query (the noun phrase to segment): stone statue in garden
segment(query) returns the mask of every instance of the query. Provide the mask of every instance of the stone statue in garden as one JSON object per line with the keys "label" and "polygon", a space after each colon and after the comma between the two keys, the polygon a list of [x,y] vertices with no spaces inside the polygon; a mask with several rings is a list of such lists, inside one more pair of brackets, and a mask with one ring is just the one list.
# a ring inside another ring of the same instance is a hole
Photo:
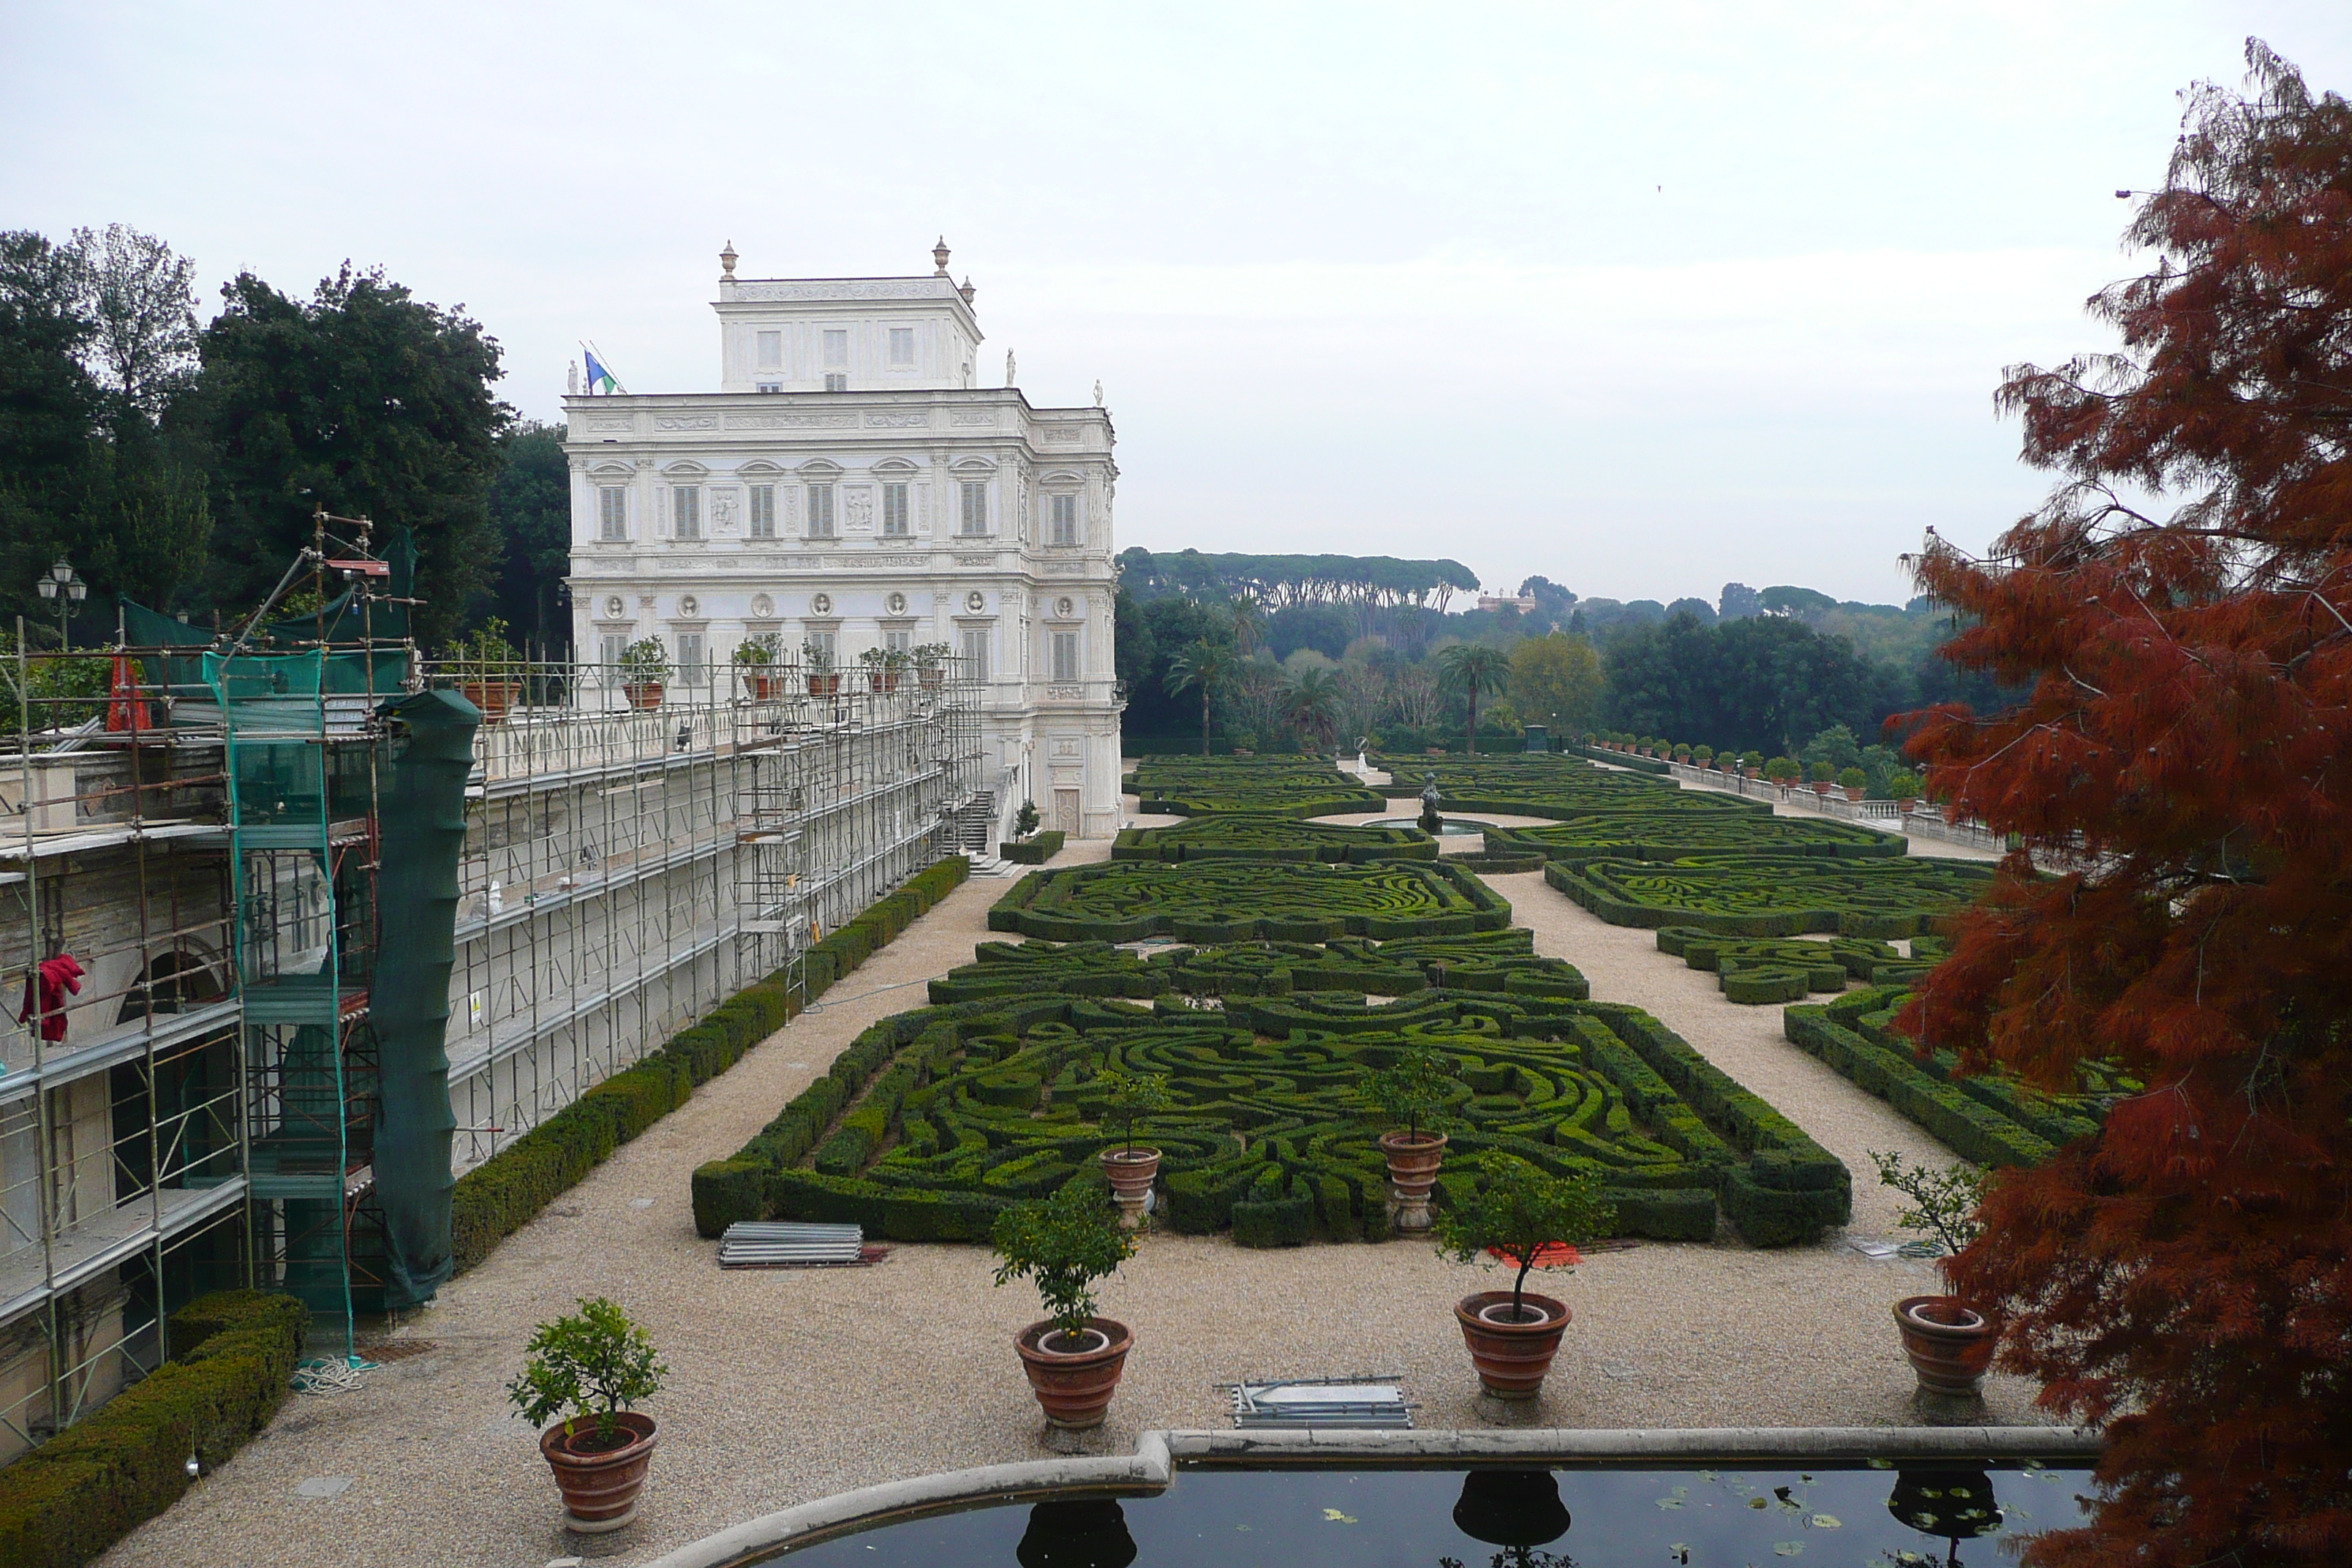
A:
{"label": "stone statue in garden", "polygon": [[1422,807],[1417,825],[1425,832],[1435,835],[1440,831],[1441,822],[1439,808],[1441,795],[1434,773],[1427,773],[1425,786],[1421,795]]}

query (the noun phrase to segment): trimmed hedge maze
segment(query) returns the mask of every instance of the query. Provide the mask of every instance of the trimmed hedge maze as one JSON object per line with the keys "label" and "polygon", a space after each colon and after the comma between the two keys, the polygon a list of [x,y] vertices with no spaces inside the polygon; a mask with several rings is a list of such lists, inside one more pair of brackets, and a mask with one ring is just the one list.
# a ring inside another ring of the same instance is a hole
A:
{"label": "trimmed hedge maze", "polygon": [[1546,880],[1612,924],[1643,927],[1686,925],[1726,935],[1769,938],[1818,931],[1884,940],[1927,932],[1930,923],[1971,901],[1990,885],[1994,870],[1987,864],[1916,858],[1824,859],[1784,857],[1696,856],[1662,864],[1604,860],[1576,865],[1546,864]]}
{"label": "trimmed hedge maze", "polygon": [[1412,937],[1381,942],[1342,937],[1323,944],[1279,942],[1168,948],[1146,953],[1104,942],[982,943],[974,962],[929,983],[929,1000],[937,1005],[1045,994],[1144,999],[1172,994],[1192,996],[1280,996],[1300,992],[1335,992],[1394,998],[1433,989],[1584,1000],[1591,994],[1583,974],[1567,961],[1535,954],[1531,931],[1514,928],[1454,936]]}
{"label": "trimmed hedge maze", "polygon": [[1600,859],[1665,861],[1700,855],[1784,856],[1868,858],[1903,856],[1907,846],[1902,837],[1847,823],[1751,812],[1633,810],[1600,813],[1542,827],[1489,827],[1485,833],[1488,854],[1532,854],[1570,866]]}
{"label": "trimmed hedge maze", "polygon": [[1326,761],[1310,757],[1232,759],[1161,757],[1141,759],[1126,784],[1138,796],[1140,814],[1195,816],[1223,813],[1253,813],[1279,817],[1307,817],[1386,810],[1387,801]]}
{"label": "trimmed hedge maze", "polygon": [[[1226,998],[1222,1009],[1196,1008],[1164,994],[1150,1006],[1109,997],[1025,994],[919,1009],[868,1028],[834,1068],[731,1159],[702,1167],[694,1181],[698,1228],[711,1237],[733,1220],[772,1215],[862,1224],[870,1235],[902,1240],[982,1240],[1003,1205],[1080,1181],[1099,1182],[1101,1073],[1109,1068],[1166,1074],[1178,1104],[1140,1132],[1165,1153],[1166,1222],[1181,1233],[1231,1229],[1237,1243],[1262,1247],[1387,1236],[1385,1166],[1374,1142],[1381,1120],[1360,1093],[1364,1077],[1415,1046],[1449,1057],[1459,1073],[1441,1207],[1475,1194],[1475,1154],[1499,1149],[1551,1172],[1597,1171],[1618,1209],[1621,1234],[1707,1240],[1720,1214],[1760,1247],[1806,1242],[1849,1216],[1852,1180],[1844,1165],[1647,1015],[1633,1008],[1571,1000],[1436,990],[1383,1004],[1321,994]],[[1036,973],[1069,953],[1066,948],[1029,960],[992,960]]]}
{"label": "trimmed hedge maze", "polygon": [[2140,1089],[2140,1084],[2094,1063],[2081,1068],[2081,1091],[2070,1096],[2045,1096],[2002,1072],[1954,1077],[1957,1057],[1943,1050],[1920,1058],[1912,1040],[1894,1032],[1890,1025],[1907,997],[1901,987],[1883,986],[1849,993],[1832,1004],[1787,1007],[1783,1015],[1786,1037],[1924,1128],[1966,1159],[1982,1165],[2030,1166],[2049,1159],[2060,1145],[2096,1132],[2114,1101]]}
{"label": "trimmed hedge maze", "polygon": [[1685,790],[1669,781],[1639,774],[1608,772],[1574,758],[1552,758],[1538,754],[1457,760],[1396,758],[1375,759],[1391,773],[1381,793],[1395,798],[1418,797],[1430,773],[1436,774],[1443,811],[1491,812],[1568,821],[1604,815],[1693,814],[1725,817],[1772,816],[1769,803],[1728,795]]}
{"label": "trimmed hedge maze", "polygon": [[1719,987],[1727,1001],[1744,1005],[1801,1002],[1811,992],[1843,993],[1850,979],[1868,984],[1907,984],[1920,977],[1948,952],[1943,939],[1925,936],[1912,938],[1912,956],[1907,958],[1885,942],[1858,937],[1837,937],[1827,940],[1726,937],[1696,927],[1668,927],[1658,930],[1658,950],[1684,958],[1689,968],[1717,973]]}
{"label": "trimmed hedge maze", "polygon": [[1510,906],[1471,875],[1441,861],[1381,861],[1360,866],[1319,862],[1203,862],[1196,865],[1129,859],[1030,873],[989,911],[989,929],[1057,941],[1134,942],[1162,935],[1197,943],[1261,940],[1314,942],[1349,934],[1380,939],[1500,930],[1509,925]]}
{"label": "trimmed hedge maze", "polygon": [[1114,860],[1192,861],[1219,858],[1257,861],[1321,861],[1363,863],[1377,859],[1436,859],[1438,844],[1416,827],[1348,826],[1246,814],[1202,816],[1171,826],[1124,830],[1118,835],[1110,854]]}

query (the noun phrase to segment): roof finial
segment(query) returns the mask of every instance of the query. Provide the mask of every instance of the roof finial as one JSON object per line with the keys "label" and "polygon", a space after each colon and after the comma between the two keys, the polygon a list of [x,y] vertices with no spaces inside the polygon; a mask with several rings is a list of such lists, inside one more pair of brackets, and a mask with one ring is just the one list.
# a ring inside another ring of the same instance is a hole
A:
{"label": "roof finial", "polygon": [[974,288],[968,275],[966,279],[958,290],[962,300],[968,306],[971,303],[975,291]]}
{"label": "roof finial", "polygon": [[931,252],[935,264],[935,276],[944,277],[948,276],[948,261],[951,254],[941,235]]}
{"label": "roof finial", "polygon": [[738,256],[732,246],[731,237],[719,254],[725,278],[731,279],[734,275]]}

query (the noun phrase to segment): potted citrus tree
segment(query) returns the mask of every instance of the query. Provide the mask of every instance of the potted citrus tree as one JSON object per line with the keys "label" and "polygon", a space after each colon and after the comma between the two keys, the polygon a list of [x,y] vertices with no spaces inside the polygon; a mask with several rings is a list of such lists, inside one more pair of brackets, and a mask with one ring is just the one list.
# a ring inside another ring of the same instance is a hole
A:
{"label": "potted citrus tree", "polygon": [[1431,1226],[1431,1195],[1449,1138],[1433,1125],[1442,1120],[1455,1085],[1452,1062],[1441,1054],[1423,1047],[1403,1050],[1391,1065],[1370,1075],[1360,1090],[1377,1114],[1404,1119],[1404,1125],[1381,1133],[1376,1141],[1387,1163],[1394,1208],[1393,1228],[1404,1232],[1426,1231]]}
{"label": "potted citrus tree", "polygon": [[1457,1302],[1455,1314],[1485,1393],[1504,1400],[1535,1399],[1572,1314],[1564,1301],[1526,1289],[1527,1276],[1534,1268],[1568,1268],[1581,1261],[1576,1249],[1603,1237],[1614,1223],[1614,1207],[1603,1197],[1597,1174],[1585,1170],[1570,1176],[1554,1176],[1514,1156],[1494,1152],[1481,1157],[1478,1194],[1438,1217],[1434,1230],[1439,1249],[1456,1263],[1499,1263],[1516,1269],[1511,1289],[1473,1292]]}
{"label": "potted citrus tree", "polygon": [[665,684],[671,671],[664,641],[657,635],[631,643],[622,651],[620,668],[623,688],[632,707],[640,710],[656,709],[664,700]]}
{"label": "potted citrus tree", "polygon": [[1898,816],[1907,816],[1918,805],[1923,786],[1918,775],[1909,771],[1896,771],[1889,775],[1887,782],[1887,795],[1897,803]]}
{"label": "potted citrus tree", "polygon": [[1835,782],[1849,802],[1860,802],[1866,796],[1867,774],[1860,767],[1847,767],[1837,773]]}
{"label": "potted citrus tree", "polygon": [[773,668],[781,656],[781,638],[774,632],[746,639],[736,647],[731,656],[732,664],[741,672],[744,682],[754,700],[766,701],[775,696],[778,680]]}
{"label": "potted citrus tree", "polygon": [[999,1264],[993,1281],[1000,1286],[1024,1277],[1034,1282],[1048,1316],[1018,1332],[1014,1345],[1049,1426],[1083,1430],[1102,1424],[1134,1339],[1126,1325],[1096,1315],[1095,1282],[1114,1272],[1135,1250],[1137,1237],[1119,1227],[1116,1211],[1103,1190],[1074,1180],[1048,1198],[1019,1203],[998,1215],[991,1236]]}
{"label": "potted citrus tree", "polygon": [[524,1419],[542,1429],[539,1443],[564,1499],[564,1528],[589,1534],[616,1531],[633,1521],[658,1436],[656,1422],[631,1407],[658,1392],[668,1373],[643,1330],[609,1299],[580,1300],[578,1312],[540,1323],[529,1342],[522,1372],[507,1385],[510,1400]]}
{"label": "potted citrus tree", "polygon": [[811,697],[827,697],[839,695],[843,677],[835,670],[834,654],[830,646],[815,643],[803,643],[801,651],[806,670],[807,690]]}
{"label": "potted citrus tree", "polygon": [[1102,1123],[1122,1134],[1122,1147],[1104,1150],[1098,1157],[1118,1207],[1123,1229],[1139,1228],[1162,1156],[1160,1149],[1135,1147],[1134,1135],[1139,1121],[1168,1110],[1173,1102],[1164,1074],[1133,1074],[1116,1068],[1104,1071],[1097,1080],[1102,1089]]}
{"label": "potted citrus tree", "polygon": [[870,691],[891,692],[897,689],[904,670],[912,664],[911,655],[906,650],[869,647],[859,653],[859,661],[867,667]]}
{"label": "potted citrus tree", "polygon": [[911,651],[920,687],[929,689],[935,689],[943,684],[945,674],[945,662],[950,651],[950,645],[944,643],[929,643],[916,646]]}
{"label": "potted citrus tree", "polygon": [[[1948,1293],[1906,1297],[1894,1307],[1894,1316],[1922,1394],[1963,1399],[1977,1396],[1997,1346],[2000,1328],[1990,1316],[1956,1296]],[[1975,1215],[1983,1197],[1984,1174],[1967,1164],[1938,1171],[1924,1166],[1906,1166],[1899,1152],[1870,1152],[1882,1183],[1912,1200],[1915,1207],[1898,1213],[1898,1227],[1927,1232],[1942,1250],[1937,1267],[1943,1273],[1948,1258],[1973,1242],[1980,1228]]]}
{"label": "potted citrus tree", "polygon": [[450,649],[448,657],[457,668],[461,693],[481,711],[485,724],[501,721],[522,687],[513,671],[520,657],[506,637],[507,626],[501,618],[492,616]]}

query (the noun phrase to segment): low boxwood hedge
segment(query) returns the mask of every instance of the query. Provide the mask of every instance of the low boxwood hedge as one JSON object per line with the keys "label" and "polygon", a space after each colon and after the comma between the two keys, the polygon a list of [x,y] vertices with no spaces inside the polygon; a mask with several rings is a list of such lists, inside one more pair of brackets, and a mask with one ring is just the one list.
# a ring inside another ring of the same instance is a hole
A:
{"label": "low boxwood hedge", "polygon": [[232,1290],[198,1298],[173,1316],[168,1329],[174,1357],[87,1417],[0,1471],[0,1561],[15,1568],[75,1568],[96,1558],[138,1525],[165,1510],[189,1489],[185,1462],[193,1454],[206,1469],[215,1468],[267,1425],[289,1394],[290,1375],[300,1358],[309,1311],[290,1295]]}
{"label": "low boxwood hedge", "polygon": [[1379,939],[1499,930],[1509,925],[1510,905],[1468,873],[1442,861],[1381,860],[1369,864],[1210,861],[1198,864],[1129,860],[1032,872],[1004,894],[989,912],[989,928],[1055,941],[1136,942],[1157,934],[1205,944],[1261,940],[1317,942],[1350,934]]}
{"label": "low boxwood hedge", "polygon": [[1060,830],[1044,830],[1026,839],[1000,845],[999,857],[1009,863],[1030,865],[1044,865],[1065,847],[1066,835]]}
{"label": "low boxwood hedge", "polygon": [[1983,863],[1920,858],[1845,858],[1698,855],[1664,863],[1599,859],[1571,866],[1552,860],[1544,867],[1546,881],[1612,924],[1643,927],[1687,926],[1738,937],[1785,937],[1815,931],[1882,940],[1926,933],[1989,889],[1995,871]]}

